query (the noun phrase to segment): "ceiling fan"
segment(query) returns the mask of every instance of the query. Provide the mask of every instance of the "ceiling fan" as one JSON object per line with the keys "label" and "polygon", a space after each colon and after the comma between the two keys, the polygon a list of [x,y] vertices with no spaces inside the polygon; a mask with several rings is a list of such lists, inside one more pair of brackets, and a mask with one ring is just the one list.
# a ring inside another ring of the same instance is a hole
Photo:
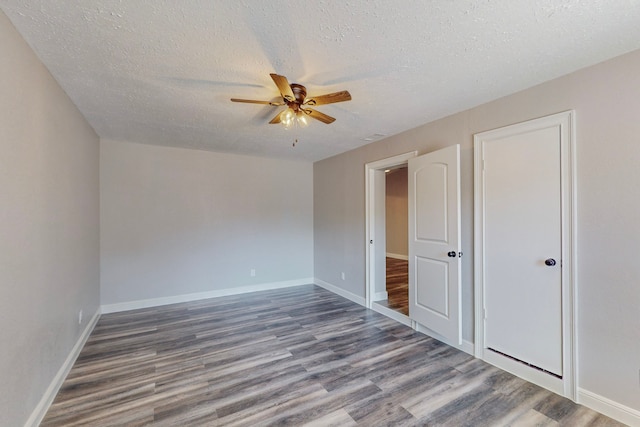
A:
{"label": "ceiling fan", "polygon": [[282,97],[282,101],[276,102],[231,98],[232,102],[263,104],[274,106],[280,106],[287,105],[287,109],[277,114],[269,123],[272,124],[282,123],[286,128],[290,128],[296,123],[304,128],[308,123],[307,117],[313,118],[327,124],[333,123],[336,119],[318,111],[307,107],[347,101],[352,99],[349,91],[343,91],[307,98],[306,88],[302,85],[294,83],[289,83],[286,77],[272,73],[270,75],[279,90]]}

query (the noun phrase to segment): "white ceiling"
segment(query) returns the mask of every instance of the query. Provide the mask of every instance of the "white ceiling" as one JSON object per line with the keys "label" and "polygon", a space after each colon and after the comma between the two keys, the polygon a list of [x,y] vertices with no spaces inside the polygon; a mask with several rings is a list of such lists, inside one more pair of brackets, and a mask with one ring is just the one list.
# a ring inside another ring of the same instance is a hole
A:
{"label": "white ceiling", "polygon": [[[640,48],[640,0],[355,0],[351,1],[317,0],[0,0],[0,6],[102,138],[246,154],[315,161],[370,143],[367,138],[377,134],[389,136],[621,54]],[[310,96],[348,89],[354,100],[316,108],[338,119],[329,126],[317,121],[296,133],[267,123],[283,107],[230,103],[229,97],[272,100],[279,94],[269,75],[273,72],[287,76],[290,81],[305,85]],[[299,143],[294,149],[291,144],[297,136]]]}

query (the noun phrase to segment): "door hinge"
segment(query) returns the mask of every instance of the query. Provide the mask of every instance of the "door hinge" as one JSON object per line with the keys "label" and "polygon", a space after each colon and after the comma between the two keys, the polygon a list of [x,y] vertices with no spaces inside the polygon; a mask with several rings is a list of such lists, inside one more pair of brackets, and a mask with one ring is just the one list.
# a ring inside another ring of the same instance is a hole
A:
{"label": "door hinge", "polygon": [[486,308],[483,308],[483,319],[487,319],[487,313]]}

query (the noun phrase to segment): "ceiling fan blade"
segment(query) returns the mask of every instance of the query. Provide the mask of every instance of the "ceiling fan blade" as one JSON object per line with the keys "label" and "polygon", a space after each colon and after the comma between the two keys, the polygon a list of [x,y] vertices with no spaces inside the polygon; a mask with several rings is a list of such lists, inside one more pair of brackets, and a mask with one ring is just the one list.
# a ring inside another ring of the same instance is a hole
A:
{"label": "ceiling fan blade", "polygon": [[248,103],[259,104],[263,104],[275,106],[279,106],[284,105],[284,102],[272,102],[268,101],[252,100],[243,99],[231,98],[232,103],[233,102]]}
{"label": "ceiling fan blade", "polygon": [[348,101],[352,99],[350,94],[347,90],[333,93],[314,97],[308,99],[304,104],[307,105],[321,105],[335,103],[339,102]]}
{"label": "ceiling fan blade", "polygon": [[283,98],[287,99],[291,101],[296,100],[290,85],[286,77],[272,73],[270,75],[274,82],[278,88]]}
{"label": "ceiling fan blade", "polygon": [[271,124],[276,124],[281,122],[281,116],[282,112],[280,112],[268,123]]}
{"label": "ceiling fan blade", "polygon": [[326,124],[329,124],[335,121],[336,119],[332,117],[318,111],[311,109],[305,109],[304,112],[311,117],[322,122]]}

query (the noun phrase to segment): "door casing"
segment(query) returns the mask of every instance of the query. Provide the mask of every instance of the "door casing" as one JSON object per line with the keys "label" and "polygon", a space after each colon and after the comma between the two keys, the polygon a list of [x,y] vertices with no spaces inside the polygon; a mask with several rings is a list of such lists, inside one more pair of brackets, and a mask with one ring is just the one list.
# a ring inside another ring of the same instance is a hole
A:
{"label": "door casing", "polygon": [[[474,134],[474,244],[475,356],[539,385],[575,401],[577,395],[576,372],[576,305],[576,234],[575,147],[575,111],[568,111],[485,132]],[[484,292],[485,286],[484,277],[484,208],[483,147],[484,142],[546,128],[557,126],[560,132],[561,191],[562,291],[562,327],[563,375],[560,379],[518,362],[486,350],[484,321],[485,305]]]}

